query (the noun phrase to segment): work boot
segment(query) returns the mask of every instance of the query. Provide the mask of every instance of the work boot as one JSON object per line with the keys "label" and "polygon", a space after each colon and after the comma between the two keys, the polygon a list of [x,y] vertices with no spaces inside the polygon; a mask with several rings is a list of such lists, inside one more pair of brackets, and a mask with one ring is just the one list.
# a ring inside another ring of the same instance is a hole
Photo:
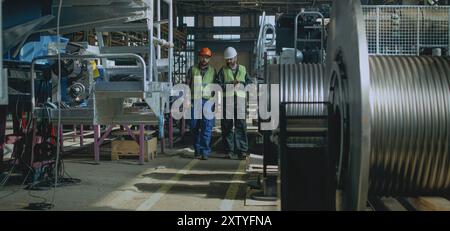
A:
{"label": "work boot", "polygon": [[202,155],[201,160],[208,160],[208,156],[204,155]]}
{"label": "work boot", "polygon": [[195,152],[194,159],[201,159],[202,156],[200,154],[196,153]]}
{"label": "work boot", "polygon": [[239,159],[237,155],[231,152],[229,152],[228,155],[229,158],[235,160]]}

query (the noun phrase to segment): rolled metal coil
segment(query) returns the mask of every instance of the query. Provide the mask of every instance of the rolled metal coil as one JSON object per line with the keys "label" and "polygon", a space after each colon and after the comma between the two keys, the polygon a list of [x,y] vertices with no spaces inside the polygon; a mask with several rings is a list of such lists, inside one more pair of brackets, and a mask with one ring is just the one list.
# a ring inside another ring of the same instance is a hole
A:
{"label": "rolled metal coil", "polygon": [[450,137],[450,59],[442,57],[427,57],[423,56],[409,57],[374,56],[369,58],[370,65],[371,87],[371,161],[369,194],[391,196],[399,195],[403,196],[426,195],[450,195],[450,153],[449,149]]}
{"label": "rolled metal coil", "polygon": [[[270,77],[270,83],[275,84],[280,84],[280,102],[324,102],[328,100],[328,81],[325,76],[325,65],[321,64],[283,64],[279,65],[273,65],[269,66],[269,73],[273,73]],[[325,110],[323,105],[317,104],[308,105],[289,105],[287,108],[287,115],[308,116],[319,115],[323,115],[324,110]]]}
{"label": "rolled metal coil", "polygon": [[[437,195],[450,195],[450,64],[450,58],[419,56],[415,57],[379,56],[373,56],[369,58],[370,65],[371,87],[370,93],[371,107],[371,151],[370,183],[369,194],[373,195],[396,196]],[[324,66],[320,64],[291,64],[287,65],[269,65],[270,83],[280,83],[280,102],[319,102],[328,100],[328,81],[324,75]],[[317,105],[288,107],[288,115],[318,115],[325,109]]]}

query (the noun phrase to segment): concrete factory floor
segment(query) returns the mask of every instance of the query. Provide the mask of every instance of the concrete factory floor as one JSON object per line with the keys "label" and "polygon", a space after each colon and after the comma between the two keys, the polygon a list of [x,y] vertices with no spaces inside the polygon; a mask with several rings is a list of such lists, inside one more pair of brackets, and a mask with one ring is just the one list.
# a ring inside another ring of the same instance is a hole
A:
{"label": "concrete factory floor", "polygon": [[[165,154],[159,154],[155,160],[151,160],[143,165],[137,164],[137,158],[114,161],[110,160],[108,145],[102,148],[102,162],[98,165],[93,164],[93,156],[88,148],[78,150],[67,156],[64,161],[65,170],[71,177],[80,179],[81,183],[58,187],[55,196],[55,205],[52,210],[188,210],[233,210],[246,211],[279,210],[277,205],[249,205],[246,180],[250,177],[245,173],[245,161],[226,159],[215,153],[209,160],[198,160],[192,158],[192,151],[188,149],[167,150]],[[51,202],[54,189],[46,190],[24,190],[19,178],[12,176],[6,185],[0,188],[0,210],[24,210],[28,203],[43,202]]]}

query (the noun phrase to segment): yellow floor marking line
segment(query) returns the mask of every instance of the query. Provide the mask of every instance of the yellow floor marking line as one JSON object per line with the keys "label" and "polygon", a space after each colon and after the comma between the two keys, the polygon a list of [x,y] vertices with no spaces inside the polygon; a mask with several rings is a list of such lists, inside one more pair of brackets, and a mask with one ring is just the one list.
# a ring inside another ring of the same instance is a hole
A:
{"label": "yellow floor marking line", "polygon": [[[231,211],[232,209],[233,204],[234,200],[235,199],[239,189],[240,184],[236,183],[231,183],[225,195],[225,199],[223,199],[219,207],[220,211]],[[241,161],[238,168],[235,173],[233,177],[232,182],[241,181],[241,179],[244,175],[245,174],[241,174],[245,169],[246,162],[245,161]]]}
{"label": "yellow floor marking line", "polygon": [[133,210],[136,208],[131,206],[130,205],[129,200],[133,199],[137,195],[141,194],[134,185],[138,183],[142,183],[141,175],[150,174],[158,170],[154,168],[145,170],[134,177],[114,191],[109,193],[96,202],[90,206],[97,207],[108,207],[116,209],[120,209]]}
{"label": "yellow floor marking line", "polygon": [[[173,184],[163,184],[156,193],[152,194],[149,199],[148,199],[139,206],[136,210],[139,211],[148,211],[172,188]],[[199,160],[197,159],[193,159],[195,160],[190,161],[185,167],[177,172],[169,181],[174,182],[179,181],[183,175],[187,174],[187,173],[195,164],[199,162]]]}

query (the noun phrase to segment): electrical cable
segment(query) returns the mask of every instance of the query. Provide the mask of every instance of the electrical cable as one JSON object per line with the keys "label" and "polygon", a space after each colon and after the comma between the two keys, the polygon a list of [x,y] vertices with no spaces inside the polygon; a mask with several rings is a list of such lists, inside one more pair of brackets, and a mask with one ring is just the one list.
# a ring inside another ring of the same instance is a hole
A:
{"label": "electrical cable", "polygon": [[[27,167],[28,169],[27,173],[23,180],[21,186],[25,185],[26,182],[30,173],[35,170],[25,161],[23,159],[26,149],[24,146],[28,145],[30,137],[30,132],[38,128],[33,125],[33,129],[30,129],[33,123],[33,119],[28,114],[27,119],[26,127],[23,127],[21,121],[22,117],[20,117],[19,109],[17,100],[15,110],[16,108],[16,116],[14,117],[19,127],[18,129],[24,133],[24,139],[19,143],[22,144],[21,154],[16,156],[12,166],[10,168],[6,177],[2,179],[0,186],[4,186],[14,171],[17,165],[21,165]],[[57,167],[61,160],[59,158],[59,152],[57,152],[57,160],[55,164],[56,168],[54,168],[55,174],[55,184],[49,184],[55,187],[53,192],[52,202],[54,202],[55,191],[59,181],[64,185],[79,183],[81,180],[72,177],[65,171],[64,165],[65,164],[61,163],[61,167]],[[37,203],[32,203],[27,207],[30,209],[39,209],[39,210],[52,208],[54,203],[50,204],[46,202],[48,201],[46,198],[34,195],[29,190],[28,195],[35,198],[43,199],[43,202]],[[51,116],[50,109],[52,108],[57,109],[57,105],[46,103],[44,99],[44,108],[48,109],[46,110],[48,117],[48,123],[51,124]],[[37,189],[44,189],[36,187],[36,185],[48,183],[49,180],[37,183],[32,183],[25,188],[30,190]],[[54,170],[52,164],[45,164],[43,167],[48,173]],[[19,191],[20,189],[14,190],[12,192],[0,197],[2,199],[12,195]],[[63,104],[58,102],[59,110],[63,107],[67,107]],[[70,178],[63,178],[65,173],[70,176]],[[59,140],[61,139],[59,132],[58,134],[58,144],[60,144]],[[44,124],[40,129],[46,130],[44,126],[49,126]],[[43,138],[43,140],[48,140],[48,136],[47,138]],[[41,83],[41,92],[43,87]],[[41,131],[44,133],[49,131]],[[60,113],[59,115],[59,122],[60,120]],[[58,100],[61,102],[61,99]]]}
{"label": "electrical cable", "polygon": [[[16,165],[14,162],[8,173],[6,177],[5,175],[5,178],[3,178],[1,183],[0,184],[1,187],[3,187],[6,183],[12,174],[13,170],[14,171]],[[12,118],[15,119],[19,125],[19,129],[22,130],[24,129],[21,124],[20,121],[21,118],[17,117],[18,113],[19,115],[18,108],[18,101],[16,104],[16,118]],[[28,136],[27,135],[29,131],[28,130],[30,123],[29,125],[29,121],[28,121],[26,129],[28,129],[24,132],[27,133],[23,135],[25,135],[24,141],[25,139],[25,144],[26,146]],[[22,159],[25,152],[25,148],[23,148],[22,152],[18,158],[16,159],[20,162]],[[30,166],[26,165],[29,169],[29,170],[26,177],[25,178],[23,183],[21,184],[24,185],[24,183],[29,174],[30,170],[32,170],[32,168]]]}
{"label": "electrical cable", "polygon": [[[27,174],[23,180],[21,186],[24,186],[26,181],[27,180],[30,173],[33,169],[27,163],[22,161],[23,160],[23,156],[25,152],[25,148],[23,148],[22,152],[19,157],[18,155],[17,157],[17,161],[22,162],[24,162],[21,164],[25,164],[25,166],[29,168]],[[15,161],[13,161],[13,164],[7,176],[3,179],[1,185],[0,183],[0,187],[4,187],[9,178],[14,170],[16,165]],[[29,126],[26,127],[24,142],[25,146],[27,143],[27,139],[29,138],[28,133],[29,135]],[[14,194],[20,190],[21,189],[17,189],[10,193],[0,197],[0,199],[3,199]],[[16,118],[16,119],[18,122],[21,129],[24,129],[21,127],[20,118]],[[18,111],[15,112],[18,113]]]}
{"label": "electrical cable", "polygon": [[[58,63],[58,79],[57,100],[60,106],[61,104],[61,56],[59,47],[60,39],[60,20],[62,4],[63,0],[60,0],[59,3],[57,17],[57,40],[58,47],[57,45]],[[56,146],[57,148],[56,155],[55,172],[54,177],[55,175],[54,187],[51,204],[54,205],[55,197],[56,193],[56,189],[58,181],[58,167],[60,151],[61,127],[61,109],[62,108],[58,107],[58,119],[57,142]]]}

